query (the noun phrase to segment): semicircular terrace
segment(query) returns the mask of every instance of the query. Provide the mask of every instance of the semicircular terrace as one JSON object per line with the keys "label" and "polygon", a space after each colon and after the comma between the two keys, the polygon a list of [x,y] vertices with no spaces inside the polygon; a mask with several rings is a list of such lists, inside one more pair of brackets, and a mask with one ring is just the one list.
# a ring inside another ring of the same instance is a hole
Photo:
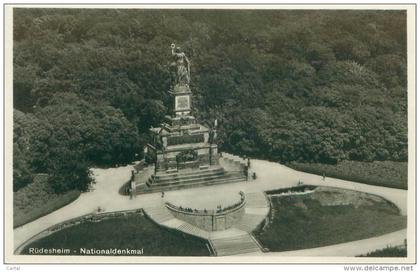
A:
{"label": "semicircular terrace", "polygon": [[[328,178],[324,180],[321,176],[298,171],[277,163],[260,160],[251,160],[252,168],[258,175],[255,181],[251,182],[232,183],[214,186],[167,192],[164,197],[175,194],[179,197],[199,197],[199,194],[237,192],[241,190],[245,192],[246,198],[245,214],[241,221],[248,220],[252,222],[257,215],[263,217],[268,208],[261,207],[264,201],[264,191],[295,186],[298,180],[307,185],[322,186],[327,186],[364,192],[384,197],[395,204],[400,210],[402,215],[410,214],[410,208],[407,204],[407,190],[397,189],[370,185],[333,178]],[[47,215],[13,230],[14,250],[37,234],[50,227],[61,222],[95,211],[99,206],[106,212],[143,208],[146,213],[154,207],[164,207],[169,212],[164,204],[166,200],[161,197],[161,193],[153,193],[139,196],[130,200],[127,196],[123,196],[118,193],[119,188],[130,178],[132,166],[93,170],[96,182],[92,191],[84,193],[76,200],[68,205]],[[338,245],[311,249],[310,251],[316,251],[316,256],[331,256],[331,248],[340,247],[339,256],[351,256],[363,254],[374,249],[382,248],[391,245],[390,241],[402,242],[406,235],[406,230],[399,231],[380,236]],[[215,241],[222,238],[223,234],[233,233],[232,229],[220,232],[216,232],[210,237],[207,232],[203,230],[203,237]],[[180,229],[184,227],[170,215],[174,219],[163,222],[170,227]],[[308,250],[287,251],[288,256],[298,255]],[[234,228],[247,231],[248,223],[241,225],[240,221]],[[263,255],[278,256],[284,256],[283,252],[271,252]],[[242,160],[236,156],[224,153],[223,156],[235,160]]]}
{"label": "semicircular terrace", "polygon": [[174,216],[174,217],[189,223],[202,229],[208,231],[218,231],[225,230],[233,226],[242,218],[245,213],[245,206],[246,202],[245,195],[241,190],[239,193],[240,197],[240,201],[225,207],[223,207],[220,205],[215,209],[198,209],[179,206],[173,204],[169,202],[166,202],[166,206]]}

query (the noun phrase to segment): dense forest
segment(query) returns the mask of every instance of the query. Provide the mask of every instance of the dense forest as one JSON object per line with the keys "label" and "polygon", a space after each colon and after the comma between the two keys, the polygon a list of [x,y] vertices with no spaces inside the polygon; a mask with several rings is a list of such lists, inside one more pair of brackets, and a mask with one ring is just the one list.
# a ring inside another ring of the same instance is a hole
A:
{"label": "dense forest", "polygon": [[14,65],[13,69],[14,119],[14,191],[32,182],[33,173],[49,173],[52,188],[59,193],[73,189],[86,190],[91,180],[89,167],[123,164],[142,158],[143,146],[148,140],[148,129],[159,124],[168,112],[171,77],[169,70],[171,42],[179,45],[192,62],[191,87],[194,94],[194,114],[202,121],[219,119],[219,140],[221,150],[281,162],[303,162],[335,164],[343,160],[364,161],[407,161],[406,13],[402,11],[318,10],[185,10],[75,9],[14,9]]}

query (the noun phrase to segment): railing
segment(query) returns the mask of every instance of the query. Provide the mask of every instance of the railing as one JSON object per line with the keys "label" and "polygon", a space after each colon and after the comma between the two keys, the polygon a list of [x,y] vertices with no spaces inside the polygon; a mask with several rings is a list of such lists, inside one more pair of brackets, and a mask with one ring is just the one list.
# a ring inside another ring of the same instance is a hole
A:
{"label": "railing", "polygon": [[177,206],[168,202],[165,203],[167,208],[176,212],[193,215],[220,215],[228,213],[243,207],[245,204],[245,195],[241,190],[239,193],[241,197],[240,201],[236,203],[222,208],[221,206],[220,208],[215,210],[211,209],[210,210],[204,209],[201,210],[197,209],[188,208],[188,207]]}
{"label": "railing", "polygon": [[224,207],[219,206],[216,210],[209,210],[205,209],[201,210],[177,206],[167,202],[166,206],[176,218],[191,224],[197,227],[206,231],[218,231],[227,229],[231,227],[242,218],[245,211],[246,202],[244,193],[240,191],[241,200],[235,204]]}

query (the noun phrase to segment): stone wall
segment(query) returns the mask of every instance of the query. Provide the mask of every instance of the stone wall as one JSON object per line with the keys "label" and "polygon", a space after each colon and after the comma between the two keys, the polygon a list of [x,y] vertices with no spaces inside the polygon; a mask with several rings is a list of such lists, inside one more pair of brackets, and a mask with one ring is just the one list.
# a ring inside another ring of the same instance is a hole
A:
{"label": "stone wall", "polygon": [[231,227],[241,219],[245,212],[245,207],[246,201],[242,192],[241,194],[241,202],[234,205],[230,208],[224,209],[223,211],[207,210],[195,210],[178,207],[169,203],[166,203],[166,206],[176,218],[191,224],[197,227],[207,231],[219,231],[227,229]]}
{"label": "stone wall", "polygon": [[175,209],[170,206],[168,206],[168,208],[174,216],[175,217],[181,220],[191,224],[207,231],[212,231],[213,225],[213,215],[211,214],[202,214],[185,212]]}

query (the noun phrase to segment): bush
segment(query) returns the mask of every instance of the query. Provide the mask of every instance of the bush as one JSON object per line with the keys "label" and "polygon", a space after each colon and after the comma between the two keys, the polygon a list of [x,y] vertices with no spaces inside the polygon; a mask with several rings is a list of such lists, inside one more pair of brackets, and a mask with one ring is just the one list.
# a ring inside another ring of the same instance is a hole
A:
{"label": "bush", "polygon": [[14,193],[13,198],[13,224],[14,228],[25,224],[54,211],[72,202],[78,198],[81,192],[77,190],[71,190],[61,194],[55,193],[50,187],[48,183],[48,176],[44,175],[42,178],[35,178],[34,182]]}
{"label": "bush", "polygon": [[[65,125],[71,133],[72,144],[83,143],[82,148],[95,163],[128,163],[141,148],[133,151],[139,142],[136,138],[162,122],[168,108],[173,108],[173,100],[168,93],[171,87],[169,44],[175,40],[193,61],[191,87],[194,94],[194,113],[198,120],[219,120],[218,142],[225,151],[283,162],[293,161],[330,163],[345,160],[407,160],[407,84],[406,15],[405,11],[305,10],[152,10],[27,9],[21,8],[14,13],[14,106],[25,113],[33,112],[54,124]],[[85,102],[65,98],[56,103],[58,96],[75,95]],[[184,39],[191,34],[195,39]],[[65,30],[60,26],[72,26]]]}
{"label": "bush", "polygon": [[87,162],[83,159],[84,157],[76,152],[64,151],[63,152],[59,152],[58,156],[52,163],[51,169],[49,170],[50,176],[48,181],[54,191],[58,193],[65,192],[70,190],[87,191],[91,185],[94,181],[91,175],[91,171],[89,170]]}

